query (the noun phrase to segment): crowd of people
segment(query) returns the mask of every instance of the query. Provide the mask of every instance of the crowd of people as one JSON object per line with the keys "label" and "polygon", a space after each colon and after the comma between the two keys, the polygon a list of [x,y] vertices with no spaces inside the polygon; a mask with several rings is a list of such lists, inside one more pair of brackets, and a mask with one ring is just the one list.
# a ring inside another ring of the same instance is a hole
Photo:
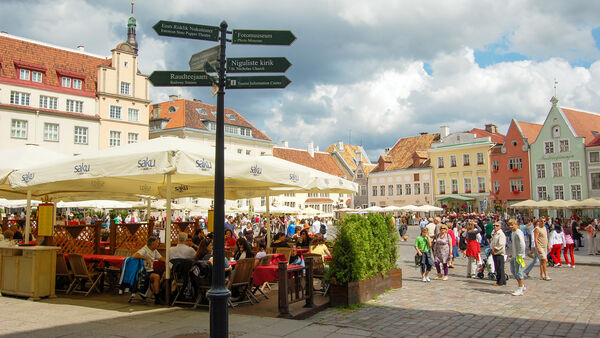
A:
{"label": "crowd of people", "polygon": [[[433,279],[448,280],[448,270],[454,268],[454,261],[462,256],[467,259],[466,278],[484,277],[487,268],[495,279],[495,286],[503,286],[507,284],[507,276],[505,270],[505,262],[509,265],[510,272],[517,283],[517,288],[511,295],[522,296],[526,288],[524,280],[530,278],[530,274],[535,265],[539,263],[540,279],[547,281],[552,281],[547,267],[564,267],[575,268],[576,264],[574,254],[584,243],[589,255],[600,254],[597,250],[600,237],[595,235],[600,229],[600,224],[596,218],[583,220],[576,216],[561,219],[557,218],[543,217],[536,219],[522,217],[519,213],[515,218],[502,217],[498,215],[457,215],[420,219],[420,235],[415,239],[414,246],[416,251],[415,262],[420,266],[422,282],[431,282],[430,272],[435,265],[437,274]],[[407,239],[406,231],[407,223],[405,218],[398,218],[396,224],[403,239]],[[533,259],[529,264],[524,263],[526,255]],[[564,265],[561,257],[564,256]]]}

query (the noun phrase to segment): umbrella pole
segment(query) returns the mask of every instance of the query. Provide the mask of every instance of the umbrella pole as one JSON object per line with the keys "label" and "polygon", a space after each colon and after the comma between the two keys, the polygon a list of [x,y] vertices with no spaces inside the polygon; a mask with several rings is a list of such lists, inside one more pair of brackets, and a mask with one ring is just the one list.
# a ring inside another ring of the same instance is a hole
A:
{"label": "umbrella pole", "polygon": [[267,234],[266,247],[269,249],[271,245],[271,230],[270,211],[270,197],[268,194],[266,197],[266,223],[265,227],[267,228]]}
{"label": "umbrella pole", "polygon": [[171,242],[171,174],[167,174],[167,180],[166,203],[166,209],[167,215],[166,214],[165,237],[166,247],[165,258],[165,268],[166,276],[165,274],[166,282],[166,303],[170,305],[170,270],[169,261]]}
{"label": "umbrella pole", "polygon": [[29,237],[31,230],[31,190],[28,190],[27,193],[26,215],[25,238],[25,244],[29,244]]}
{"label": "umbrella pole", "polygon": [[146,220],[148,223],[150,219],[151,205],[151,200],[149,197],[147,200],[147,209]]}

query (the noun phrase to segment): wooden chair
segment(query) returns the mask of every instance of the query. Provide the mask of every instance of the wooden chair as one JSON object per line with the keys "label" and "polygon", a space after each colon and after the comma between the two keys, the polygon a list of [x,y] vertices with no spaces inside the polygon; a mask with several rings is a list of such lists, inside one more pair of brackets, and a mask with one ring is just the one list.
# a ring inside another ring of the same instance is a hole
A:
{"label": "wooden chair", "polygon": [[[100,293],[99,283],[102,277],[102,273],[97,271],[89,271],[82,255],[78,254],[69,254],[69,260],[73,273],[74,280],[69,287],[66,294],[70,294],[73,292],[79,292],[84,293],[87,297],[92,291],[96,290]],[[75,289],[83,284],[85,287],[85,283],[89,281],[92,284],[87,291],[79,291]]]}
{"label": "wooden chair", "polygon": [[[227,283],[227,286],[230,291],[236,286],[239,290],[240,296],[240,300],[234,303],[230,299],[228,304],[232,307],[238,304],[248,302],[253,303],[254,301],[258,302],[258,299],[250,291],[252,276],[254,269],[256,265],[256,258],[245,258],[237,261],[236,266],[234,270],[232,275]],[[245,297],[248,300],[244,300]]]}
{"label": "wooden chair", "polygon": [[[56,266],[56,276],[57,280],[62,280],[60,281],[66,280],[67,282],[66,284],[70,286],[73,280],[73,272],[69,270],[63,254],[61,253],[57,253]],[[68,289],[60,289],[60,291],[65,291],[65,293]],[[63,283],[57,283],[57,285],[61,284]]]}
{"label": "wooden chair", "polygon": [[321,289],[316,291],[322,292],[323,295],[327,294],[329,288],[329,284],[325,280],[325,266],[323,258],[320,254],[307,253],[303,254],[304,259],[309,257],[313,258],[313,279],[320,279]]}
{"label": "wooden chair", "polygon": [[277,247],[275,253],[278,254],[282,254],[287,258],[285,259],[289,262],[291,256],[292,248]]}
{"label": "wooden chair", "polygon": [[267,255],[261,258],[258,264],[259,265],[263,266],[266,265],[270,265],[274,255],[272,254],[267,254]]}

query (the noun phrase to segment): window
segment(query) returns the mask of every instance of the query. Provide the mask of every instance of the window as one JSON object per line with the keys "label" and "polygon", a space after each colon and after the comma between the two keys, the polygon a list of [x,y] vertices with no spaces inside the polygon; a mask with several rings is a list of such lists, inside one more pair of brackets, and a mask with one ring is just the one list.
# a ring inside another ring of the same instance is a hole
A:
{"label": "window", "polygon": [[600,162],[600,152],[596,151],[589,153],[589,157],[590,163],[596,163]]}
{"label": "window", "polygon": [[571,199],[576,200],[581,200],[581,185],[571,185]]}
{"label": "window", "polygon": [[112,119],[121,119],[121,107],[119,106],[112,105],[110,106],[109,117]]}
{"label": "window", "polygon": [[397,195],[401,195],[403,194],[402,185],[403,184],[397,184],[396,187],[396,193]]}
{"label": "window", "polygon": [[552,130],[552,137],[556,138],[560,137],[560,127],[558,125],[554,125],[556,126],[553,126],[551,132]]}
{"label": "window", "polygon": [[445,194],[445,180],[440,180],[438,181],[439,193],[441,194]]}
{"label": "window", "polygon": [[444,168],[444,158],[442,157],[438,157],[437,162],[438,160],[438,168]]}
{"label": "window", "polygon": [[385,185],[381,185],[380,188],[380,196],[385,196]]}
{"label": "window", "polygon": [[544,179],[545,177],[545,164],[536,164],[536,177],[539,179]]}
{"label": "window", "polygon": [[130,133],[132,132],[128,133],[128,138],[127,143],[130,144],[134,143],[138,143],[139,135],[138,133]]}
{"label": "window", "polygon": [[550,154],[554,153],[554,145],[553,141],[547,141],[543,144],[545,144],[545,154]]}
{"label": "window", "polygon": [[119,131],[110,131],[109,140],[109,146],[112,147],[120,146],[121,144],[121,132]]}
{"label": "window", "polygon": [[510,158],[509,161],[509,170],[517,171],[522,169],[522,159],[520,158]]}
{"label": "window", "polygon": [[377,186],[373,186],[372,189],[372,196],[377,196]]}
{"label": "window", "polygon": [[512,192],[522,192],[523,190],[523,183],[522,179],[511,179],[510,182],[510,188]]}
{"label": "window", "polygon": [[58,98],[54,97],[50,97],[42,95],[40,95],[40,98],[39,107],[42,108],[57,110],[57,104]]}
{"label": "window", "polygon": [[249,155],[247,156],[251,155],[251,150],[246,150],[246,155]]}
{"label": "window", "polygon": [[547,198],[547,193],[546,186],[538,186],[537,188],[538,196],[538,200],[546,200]]}
{"label": "window", "polygon": [[137,109],[132,108],[128,108],[128,121],[134,122],[138,122],[140,121],[139,116],[139,110]]}
{"label": "window", "polygon": [[357,179],[362,179],[363,178],[363,174],[361,173],[357,173],[356,176]]}
{"label": "window", "polygon": [[30,80],[30,70],[24,69],[20,69],[19,72],[19,79],[24,80]]}
{"label": "window", "polygon": [[237,149],[237,153],[240,154],[244,153],[243,152],[243,149]]}
{"label": "window", "polygon": [[83,81],[79,79],[72,79],[72,88],[77,89],[82,89],[82,85]]}
{"label": "window", "polygon": [[468,154],[463,154],[463,165],[465,166],[469,166],[470,164],[470,155]]}
{"label": "window", "polygon": [[411,184],[405,184],[405,195],[411,195]]}
{"label": "window", "polygon": [[569,141],[568,139],[566,140],[560,140],[559,143],[559,150],[561,153],[564,152],[569,152]]}
{"label": "window", "polygon": [[130,83],[121,81],[123,82],[121,82],[120,90],[120,94],[126,95],[130,95]]}
{"label": "window", "polygon": [[430,190],[429,183],[423,183],[423,194],[429,194],[430,192]]}
{"label": "window", "polygon": [[11,138],[27,139],[27,137],[28,121],[24,120],[17,120],[13,119],[11,122]]}
{"label": "window", "polygon": [[570,163],[569,161],[570,173],[570,177],[578,177],[581,175],[580,172],[580,165],[579,161],[571,161]]}
{"label": "window", "polygon": [[58,142],[59,140],[59,126],[58,124],[50,123],[44,123],[44,141],[49,141]]}
{"label": "window", "polygon": [[19,79],[24,80],[42,83],[43,73],[38,71],[31,71],[27,69],[20,69],[19,72]]}
{"label": "window", "polygon": [[483,152],[479,152],[476,154],[477,158],[477,164],[480,165],[484,164],[484,154]]}
{"label": "window", "polygon": [[421,189],[421,184],[419,183],[414,183],[414,195],[419,195],[421,194],[420,187]]}
{"label": "window", "polygon": [[365,196],[367,192],[367,187],[363,185],[362,187],[361,185],[361,189],[360,194],[361,196]]}
{"label": "window", "polygon": [[464,189],[465,193],[470,193],[472,189],[472,185],[471,178],[464,178]]}
{"label": "window", "polygon": [[87,127],[83,127],[75,126],[74,131],[74,143],[77,144],[87,144],[88,142],[88,129]]}
{"label": "window", "polygon": [[42,82],[43,74],[43,73],[36,71],[32,71],[31,76],[31,80],[34,82],[42,83],[40,82]]}
{"label": "window", "polygon": [[493,160],[492,163],[492,169],[495,173],[496,172],[499,170],[499,164],[498,160]]}
{"label": "window", "polygon": [[394,186],[392,185],[388,185],[388,196],[393,196],[393,190]]}
{"label": "window", "polygon": [[451,179],[451,185],[452,193],[454,194],[458,193],[458,180],[456,179]]}
{"label": "window", "polygon": [[11,91],[10,102],[12,104],[18,105],[29,106],[30,96],[30,94],[28,93],[21,92]]}
{"label": "window", "polygon": [[70,88],[71,86],[71,78],[69,77],[62,77],[61,79],[61,83],[62,87],[65,87]]}
{"label": "window", "polygon": [[66,104],[66,111],[71,112],[82,113],[83,109],[83,103],[82,101],[78,101],[67,99]]}
{"label": "window", "polygon": [[592,188],[593,190],[597,190],[600,189],[600,173],[591,173],[591,178]]}
{"label": "window", "polygon": [[498,193],[500,190],[500,182],[498,181],[494,181],[493,184],[493,188],[496,193]]}
{"label": "window", "polygon": [[420,177],[419,173],[415,173],[414,175],[413,173],[413,181],[417,182],[420,181]]}
{"label": "window", "polygon": [[477,177],[478,185],[478,189],[480,193],[483,192],[485,192],[486,188],[486,184],[485,177]]}
{"label": "window", "polygon": [[457,160],[455,155],[451,155],[450,158],[450,163],[451,167],[456,167],[457,165]]}
{"label": "window", "polygon": [[553,177],[562,177],[562,162],[554,162],[553,164],[552,162],[553,172]]}
{"label": "window", "polygon": [[564,189],[563,185],[555,185],[554,188],[554,199],[564,199]]}

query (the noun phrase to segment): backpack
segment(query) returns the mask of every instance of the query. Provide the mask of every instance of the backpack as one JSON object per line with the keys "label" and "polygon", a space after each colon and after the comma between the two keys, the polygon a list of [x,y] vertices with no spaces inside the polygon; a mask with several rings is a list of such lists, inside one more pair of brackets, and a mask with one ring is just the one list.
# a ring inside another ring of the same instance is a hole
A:
{"label": "backpack", "polygon": [[320,230],[319,232],[324,235],[326,234],[326,225],[323,223],[321,223],[320,226]]}
{"label": "backpack", "polygon": [[460,236],[459,244],[458,245],[460,250],[466,250],[467,248],[467,241],[466,236]]}

